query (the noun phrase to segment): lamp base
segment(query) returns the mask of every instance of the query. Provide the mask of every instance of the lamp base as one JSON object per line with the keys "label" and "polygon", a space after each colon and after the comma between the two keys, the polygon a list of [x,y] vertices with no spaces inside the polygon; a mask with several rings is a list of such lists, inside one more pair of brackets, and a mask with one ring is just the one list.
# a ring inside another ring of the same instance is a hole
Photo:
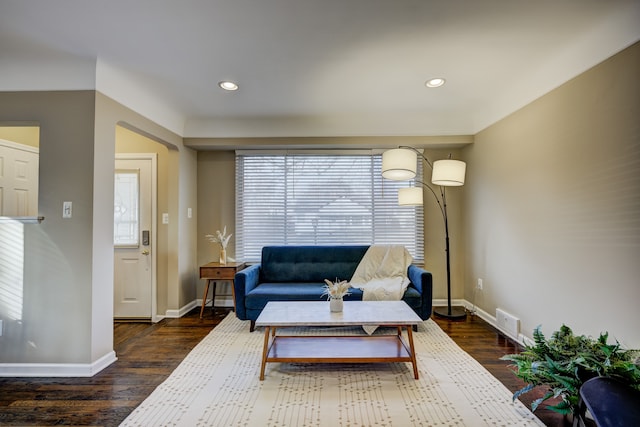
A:
{"label": "lamp base", "polygon": [[453,320],[461,320],[466,318],[467,313],[464,307],[453,307],[449,308],[445,306],[446,307],[441,307],[435,308],[433,312],[436,316]]}

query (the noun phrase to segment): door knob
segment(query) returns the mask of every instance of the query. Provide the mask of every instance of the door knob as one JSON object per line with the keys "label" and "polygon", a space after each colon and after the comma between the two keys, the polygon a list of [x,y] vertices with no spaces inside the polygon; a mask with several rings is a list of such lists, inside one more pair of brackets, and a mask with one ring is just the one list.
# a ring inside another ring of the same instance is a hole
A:
{"label": "door knob", "polygon": [[149,255],[150,251],[149,253],[149,250],[144,250],[140,253],[142,253],[142,255]]}

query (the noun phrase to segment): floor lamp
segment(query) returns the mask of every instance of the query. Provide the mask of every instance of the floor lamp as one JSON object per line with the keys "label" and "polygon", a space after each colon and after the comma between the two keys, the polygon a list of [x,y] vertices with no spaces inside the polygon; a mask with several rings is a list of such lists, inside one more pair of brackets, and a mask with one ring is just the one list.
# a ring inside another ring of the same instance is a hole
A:
{"label": "floor lamp", "polygon": [[[449,159],[436,161],[432,163],[418,150],[412,147],[402,146],[384,152],[382,156],[382,176],[388,179],[401,181],[415,179],[417,167],[417,156],[420,155],[423,160],[432,170],[432,177],[431,182],[439,187],[439,196],[430,185],[420,181],[414,181],[429,190],[436,199],[444,220],[447,282],[447,308],[437,308],[433,311],[437,316],[452,319],[463,319],[467,316],[464,307],[452,307],[451,300],[450,255],[448,222],[446,196],[446,186],[462,186],[465,180],[466,164],[461,161]],[[398,190],[398,205],[414,206],[423,204],[423,189],[419,187],[407,187]]]}

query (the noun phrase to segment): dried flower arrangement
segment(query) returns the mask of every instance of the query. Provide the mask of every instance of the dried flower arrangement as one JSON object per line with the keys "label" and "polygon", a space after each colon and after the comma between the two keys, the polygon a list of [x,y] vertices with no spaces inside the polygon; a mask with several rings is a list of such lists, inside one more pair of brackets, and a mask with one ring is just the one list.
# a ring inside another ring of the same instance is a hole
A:
{"label": "dried flower arrangement", "polygon": [[351,294],[347,291],[350,289],[350,285],[346,280],[338,281],[336,277],[335,282],[332,282],[327,279],[324,280],[326,284],[325,289],[322,296],[327,295],[328,299],[341,299],[345,296]]}
{"label": "dried flower arrangement", "polygon": [[216,230],[216,235],[208,234],[204,236],[211,242],[214,243],[218,243],[221,245],[222,249],[226,249],[227,246],[232,234],[227,235],[226,225],[221,233],[220,230]]}
{"label": "dried flower arrangement", "polygon": [[220,230],[216,230],[216,235],[208,234],[204,236],[209,239],[208,240],[213,243],[217,243],[221,245],[219,260],[220,264],[226,264],[227,262],[226,248],[230,239],[232,234],[227,235],[226,225],[221,233]]}

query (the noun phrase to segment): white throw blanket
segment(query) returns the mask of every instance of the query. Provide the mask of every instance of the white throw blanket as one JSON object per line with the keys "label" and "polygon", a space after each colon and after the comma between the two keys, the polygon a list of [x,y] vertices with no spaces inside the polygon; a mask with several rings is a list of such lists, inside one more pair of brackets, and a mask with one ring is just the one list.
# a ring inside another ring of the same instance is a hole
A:
{"label": "white throw blanket", "polygon": [[[351,287],[362,289],[364,301],[397,300],[401,299],[408,285],[407,270],[412,261],[412,257],[403,245],[371,245],[360,262],[350,282]],[[371,334],[377,328],[374,326],[364,328],[367,333]]]}

